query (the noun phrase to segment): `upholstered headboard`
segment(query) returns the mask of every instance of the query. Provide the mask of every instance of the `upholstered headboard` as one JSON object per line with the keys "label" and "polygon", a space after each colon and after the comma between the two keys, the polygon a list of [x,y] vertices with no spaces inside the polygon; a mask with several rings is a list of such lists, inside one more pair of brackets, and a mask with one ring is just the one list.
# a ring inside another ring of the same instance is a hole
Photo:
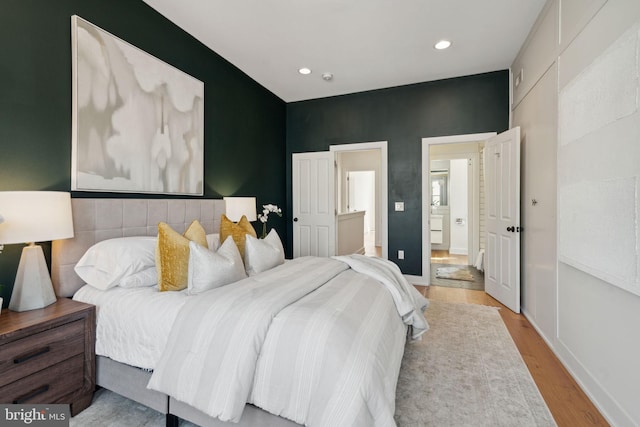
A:
{"label": "upholstered headboard", "polygon": [[166,222],[176,230],[182,233],[193,220],[198,220],[208,233],[215,233],[219,231],[221,215],[225,212],[225,204],[223,200],[203,199],[84,199],[72,198],[72,207],[75,238],[52,242],[52,280],[57,297],[71,297],[84,283],[75,273],[74,266],[88,248],[97,242],[116,237],[156,235],[158,222]]}

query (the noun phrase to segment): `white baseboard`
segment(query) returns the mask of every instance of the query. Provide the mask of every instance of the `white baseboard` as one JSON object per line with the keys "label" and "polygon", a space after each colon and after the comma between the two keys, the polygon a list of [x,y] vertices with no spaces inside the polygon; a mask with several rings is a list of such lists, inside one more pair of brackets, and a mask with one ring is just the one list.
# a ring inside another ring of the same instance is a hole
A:
{"label": "white baseboard", "polygon": [[565,368],[581,389],[596,407],[609,424],[613,426],[631,426],[635,425],[633,420],[626,411],[624,411],[610,395],[578,360],[567,346],[558,339],[556,340],[557,346],[552,343],[547,336],[543,333],[527,310],[523,306],[522,313]]}
{"label": "white baseboard", "polygon": [[617,402],[606,390],[600,383],[576,357],[573,353],[565,344],[558,340],[558,345],[557,349],[552,349],[561,362],[579,386],[611,426],[635,426],[638,424],[632,418]]}

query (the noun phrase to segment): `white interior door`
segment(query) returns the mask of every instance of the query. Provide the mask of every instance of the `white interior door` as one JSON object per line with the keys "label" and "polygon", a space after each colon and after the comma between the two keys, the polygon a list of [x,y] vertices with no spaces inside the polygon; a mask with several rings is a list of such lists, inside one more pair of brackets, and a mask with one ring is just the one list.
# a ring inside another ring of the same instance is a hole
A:
{"label": "white interior door", "polygon": [[302,256],[335,256],[335,221],[334,152],[314,152],[312,153],[297,153],[292,155],[293,237],[293,254],[294,258]]}
{"label": "white interior door", "polygon": [[486,213],[486,222],[487,234],[486,238],[485,291],[516,313],[520,313],[520,128],[516,127],[491,138],[485,143]]}

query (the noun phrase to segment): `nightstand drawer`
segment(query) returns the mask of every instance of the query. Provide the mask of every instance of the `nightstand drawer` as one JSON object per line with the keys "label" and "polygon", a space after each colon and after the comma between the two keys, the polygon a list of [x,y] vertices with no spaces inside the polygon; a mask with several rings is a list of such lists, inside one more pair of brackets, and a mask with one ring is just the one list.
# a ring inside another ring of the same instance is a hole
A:
{"label": "nightstand drawer", "polygon": [[[83,355],[78,355],[41,371],[0,388],[0,403],[31,403],[38,404],[57,403],[58,400],[71,392],[81,388],[84,381],[84,374],[83,370],[84,360]],[[69,402],[59,402],[62,403],[71,403]]]}
{"label": "nightstand drawer", "polygon": [[4,386],[74,356],[84,353],[84,323],[81,319],[58,327],[35,334],[0,346],[0,387]]}

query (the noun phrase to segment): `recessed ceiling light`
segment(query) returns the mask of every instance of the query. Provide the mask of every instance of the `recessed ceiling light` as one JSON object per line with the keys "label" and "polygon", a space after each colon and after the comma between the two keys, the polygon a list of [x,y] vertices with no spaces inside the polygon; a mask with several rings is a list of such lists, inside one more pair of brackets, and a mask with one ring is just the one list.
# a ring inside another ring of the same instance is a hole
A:
{"label": "recessed ceiling light", "polygon": [[311,69],[304,67],[298,70],[299,73],[305,75],[311,74]]}
{"label": "recessed ceiling light", "polygon": [[436,49],[441,50],[446,49],[450,47],[452,43],[448,40],[441,40],[434,45],[434,46]]}

